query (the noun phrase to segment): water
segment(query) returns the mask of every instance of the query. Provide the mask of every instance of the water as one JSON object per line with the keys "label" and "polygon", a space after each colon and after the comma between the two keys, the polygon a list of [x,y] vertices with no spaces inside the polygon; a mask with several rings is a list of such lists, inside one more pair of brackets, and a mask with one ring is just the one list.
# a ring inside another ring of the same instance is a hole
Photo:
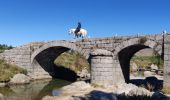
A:
{"label": "water", "polygon": [[71,83],[71,82],[63,80],[55,79],[51,80],[47,79],[49,80],[42,80],[31,82],[30,84],[24,85],[11,86],[7,87],[0,88],[0,93],[1,93],[5,96],[6,100],[41,100],[42,98],[43,97],[47,95],[53,95],[55,96],[60,95],[61,91],[60,92],[60,88]]}

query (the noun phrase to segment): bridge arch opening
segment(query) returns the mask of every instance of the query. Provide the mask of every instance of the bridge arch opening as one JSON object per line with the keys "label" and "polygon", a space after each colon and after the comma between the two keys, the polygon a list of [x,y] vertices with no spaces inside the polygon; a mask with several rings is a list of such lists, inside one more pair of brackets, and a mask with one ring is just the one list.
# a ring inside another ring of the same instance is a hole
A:
{"label": "bridge arch opening", "polygon": [[127,41],[124,42],[116,48],[114,54],[116,53],[117,55],[115,59],[117,59],[119,63],[117,66],[120,67],[123,74],[123,77],[126,83],[129,83],[130,81],[130,64],[132,63],[130,63],[135,54],[141,50],[150,48],[151,49],[155,52],[161,57],[163,57],[162,54],[162,45],[154,41],[148,40],[143,43],[140,43],[139,39],[135,39]]}
{"label": "bridge arch opening", "polygon": [[132,57],[133,57],[135,53],[142,49],[149,48],[149,47],[144,45],[140,45],[136,44],[137,45],[132,45],[125,48],[118,53],[118,57],[119,61],[123,74],[125,81],[126,82],[128,83],[130,78],[130,61]]}
{"label": "bridge arch opening", "polygon": [[[157,55],[161,58],[159,59],[162,60],[161,57],[161,55],[159,55],[158,51],[156,51],[152,48],[148,46],[141,44],[133,44],[135,45],[131,45],[122,49],[118,54],[118,58],[120,65],[120,66],[122,70],[125,81],[125,82],[129,83],[131,78],[130,79],[131,64],[132,66],[131,61],[133,57],[134,59],[135,54],[140,51],[146,49],[152,49],[156,55]],[[142,68],[143,66],[138,66],[137,70],[147,70],[144,68]],[[155,63],[153,62],[152,62],[153,64]],[[140,68],[138,67],[142,67]],[[141,77],[143,77],[142,75]]]}
{"label": "bridge arch opening", "polygon": [[52,44],[47,44],[43,46],[32,54],[31,58],[32,60],[33,72],[35,73],[39,72],[40,73],[44,72],[48,72],[48,74],[54,78],[62,79],[70,81],[76,81],[78,77],[77,74],[74,70],[71,70],[68,66],[64,66],[59,64],[55,64],[54,61],[62,54],[69,51],[73,51],[77,52],[86,58],[88,58],[89,57],[85,56],[85,52],[71,43],[63,43],[65,44],[59,43],[50,43]]}

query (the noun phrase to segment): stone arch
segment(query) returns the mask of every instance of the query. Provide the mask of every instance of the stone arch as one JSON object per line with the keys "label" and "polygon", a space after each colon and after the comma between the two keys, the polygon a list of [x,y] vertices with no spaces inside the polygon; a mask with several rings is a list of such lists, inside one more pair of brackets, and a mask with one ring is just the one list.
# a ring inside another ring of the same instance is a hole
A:
{"label": "stone arch", "polygon": [[160,55],[162,55],[162,44],[160,44],[157,42],[153,40],[149,39],[147,39],[144,43],[140,43],[140,39],[142,38],[133,38],[135,39],[131,39],[123,42],[114,49],[114,54],[113,52],[114,58],[114,59],[116,63],[115,67],[117,67],[117,69],[121,70],[123,75],[122,75],[123,77],[122,78],[127,82],[129,82],[129,73],[130,67],[129,69],[130,64],[130,60],[133,56],[134,54],[140,50],[147,48],[150,48],[157,52]]}
{"label": "stone arch", "polygon": [[153,40],[149,39],[144,43],[140,43],[140,38],[136,38],[132,39],[129,40],[125,41],[124,41],[113,50],[115,56],[116,55],[122,50],[122,49],[132,45],[141,44],[149,47],[150,48],[151,48],[156,51],[159,55],[162,55],[162,45],[157,42]]}
{"label": "stone arch", "polygon": [[[57,65],[54,64],[54,60],[61,54],[66,51],[71,50],[76,51],[83,55],[87,60],[89,56],[89,53],[81,48],[77,46],[73,43],[68,41],[51,41],[53,42],[49,42],[41,47],[35,51],[33,53],[31,56],[31,64],[33,67],[33,72],[40,72],[40,73],[44,72],[48,72],[48,73],[50,76],[59,78],[69,80],[71,80],[71,82],[73,78],[73,81],[77,79],[75,79],[77,74],[73,71],[69,70],[71,69],[66,68],[62,67],[64,66],[56,67]],[[65,74],[66,72],[67,74],[67,75]],[[70,76],[68,77],[68,74]],[[62,77],[57,77],[60,76]],[[71,79],[67,79],[69,78],[70,78]],[[62,75],[59,75],[60,74]]]}
{"label": "stone arch", "polygon": [[89,58],[89,52],[87,52],[81,48],[77,46],[75,46],[77,45],[71,42],[65,41],[52,41],[54,42],[50,42],[44,45],[37,50],[32,53],[31,56],[31,63],[32,63],[35,57],[41,52],[46,49],[53,47],[63,47],[71,49],[80,53],[81,54],[87,59]]}

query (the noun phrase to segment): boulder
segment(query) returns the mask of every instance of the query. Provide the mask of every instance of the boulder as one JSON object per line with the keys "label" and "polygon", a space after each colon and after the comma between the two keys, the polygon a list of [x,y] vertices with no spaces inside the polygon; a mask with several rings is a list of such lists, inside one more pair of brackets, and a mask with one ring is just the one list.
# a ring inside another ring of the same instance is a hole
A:
{"label": "boulder", "polygon": [[38,70],[40,71],[37,71],[33,73],[28,73],[28,75],[31,79],[32,80],[36,80],[47,79],[51,79],[53,77],[49,75],[50,74],[44,71]]}
{"label": "boulder", "polygon": [[78,81],[76,82],[75,82],[69,85],[63,87],[62,90],[66,91],[70,91],[70,92],[74,91],[78,91],[85,90],[92,87],[91,86],[90,84],[83,81]]}
{"label": "boulder", "polygon": [[75,99],[71,96],[55,96],[57,97],[50,96],[46,96],[41,99],[43,100],[82,100],[80,99]]}
{"label": "boulder", "polygon": [[136,72],[138,68],[136,64],[137,63],[132,63],[131,67],[131,71],[134,72]]}
{"label": "boulder", "polygon": [[157,65],[153,64],[150,66],[151,70],[158,70],[158,69]]}
{"label": "boulder", "polygon": [[156,75],[155,74],[155,73],[150,71],[144,71],[144,77],[148,77]]}
{"label": "boulder", "polygon": [[0,83],[0,87],[5,87],[6,83]]}
{"label": "boulder", "polygon": [[116,91],[113,91],[113,93],[120,94],[124,93],[127,94],[130,92],[128,91],[138,88],[136,85],[129,83],[130,84],[125,83],[121,83],[116,86],[117,87]]}
{"label": "boulder", "polygon": [[137,88],[130,90],[128,94],[126,95],[133,96],[151,96],[153,94],[146,89],[141,87],[140,87],[138,88]]}
{"label": "boulder", "polygon": [[30,79],[31,81],[30,77],[27,76],[23,74],[18,74],[14,75],[14,77],[10,80],[9,84],[25,84],[30,83]]}
{"label": "boulder", "polygon": [[83,68],[81,72],[77,72],[77,75],[82,79],[90,79],[88,70],[85,68],[84,69]]}
{"label": "boulder", "polygon": [[0,93],[0,100],[5,100],[4,96]]}

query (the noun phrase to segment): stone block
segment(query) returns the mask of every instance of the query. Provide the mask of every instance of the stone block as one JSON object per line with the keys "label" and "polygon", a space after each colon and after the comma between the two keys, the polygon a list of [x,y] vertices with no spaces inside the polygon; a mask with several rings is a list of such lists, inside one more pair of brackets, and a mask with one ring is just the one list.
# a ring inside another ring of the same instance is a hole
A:
{"label": "stone block", "polygon": [[164,64],[164,68],[170,67],[170,61],[166,61],[165,59]]}
{"label": "stone block", "polygon": [[113,64],[113,59],[94,59],[93,58],[92,63],[96,63],[109,64]]}
{"label": "stone block", "polygon": [[150,42],[149,45],[149,47],[154,48],[156,45],[156,43],[154,42]]}
{"label": "stone block", "polygon": [[169,59],[170,61],[170,55],[164,55],[164,60],[168,61]]}
{"label": "stone block", "polygon": [[162,45],[158,45],[155,49],[155,51],[158,51],[162,49]]}

